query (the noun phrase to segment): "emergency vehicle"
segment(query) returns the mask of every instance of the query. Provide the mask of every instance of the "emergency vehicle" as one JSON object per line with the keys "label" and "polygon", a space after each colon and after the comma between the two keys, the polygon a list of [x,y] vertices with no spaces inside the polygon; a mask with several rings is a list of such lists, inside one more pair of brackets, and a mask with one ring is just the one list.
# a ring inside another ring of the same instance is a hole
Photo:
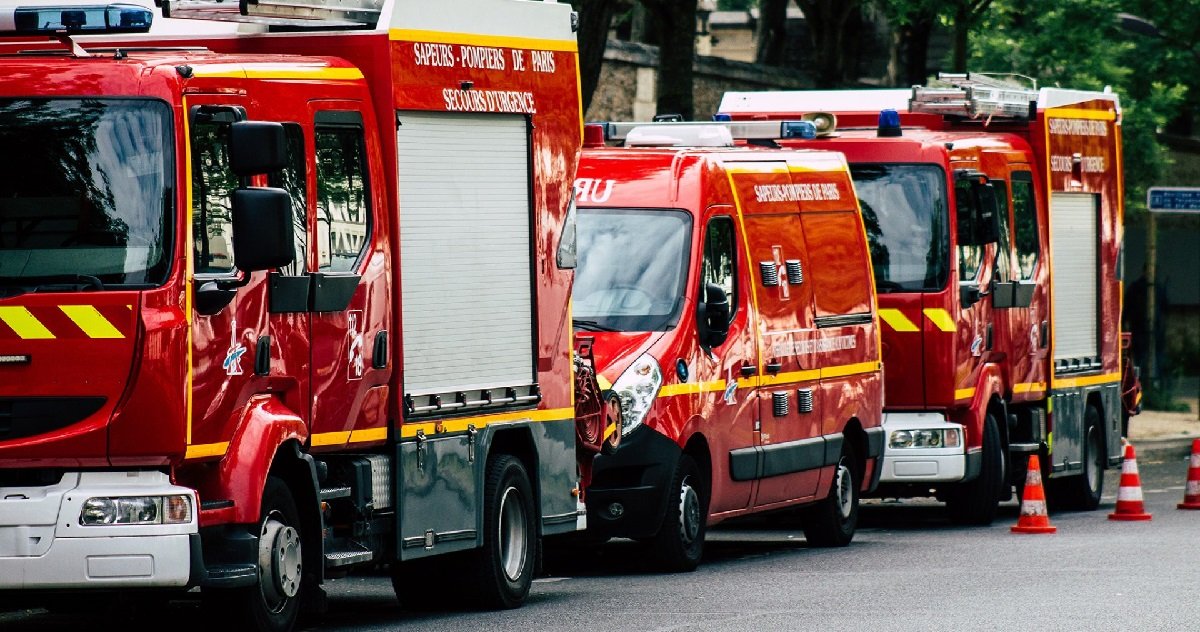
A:
{"label": "emergency vehicle", "polygon": [[[1120,328],[1122,216],[1121,109],[1115,93],[1032,87],[1014,79],[974,74],[944,76],[937,86],[898,90],[726,93],[720,107],[721,116],[774,130],[779,146],[840,150],[849,160],[870,243],[883,332],[887,443],[878,493],[888,496],[938,495],[957,519],[973,523],[991,523],[998,502],[1010,497],[1012,484],[1023,485],[1026,455],[1039,452],[1052,486],[1049,497],[1063,505],[1094,509],[1101,498],[1104,469],[1121,463],[1122,367]],[[786,139],[780,119],[808,119],[821,129]]]}
{"label": "emergency vehicle", "polygon": [[[610,124],[588,126],[576,186],[579,267],[574,285],[573,321],[577,331],[594,337],[593,350],[600,374],[621,400],[625,438],[616,454],[597,457],[588,493],[589,531],[603,539],[614,536],[648,540],[662,568],[692,571],[701,559],[706,528],[725,519],[783,508],[802,509],[807,540],[813,545],[845,546],[855,533],[860,492],[874,488],[883,439],[880,347],[866,237],[844,157],[834,152],[738,148],[724,125]],[[623,142],[624,147],[606,147],[605,139]]]}
{"label": "emergency vehicle", "polygon": [[592,443],[577,442],[576,421],[601,418],[599,390],[587,383],[592,410],[575,411],[570,297],[573,243],[566,224],[581,136],[572,12],[568,4],[503,0],[444,0],[433,10],[418,0],[204,2],[163,2],[169,16],[257,23],[272,32],[168,38],[143,35],[155,17],[150,10],[127,5],[63,6],[34,3],[5,10],[0,74],[0,411],[0,589],[30,602],[43,592],[202,588],[243,629],[290,630],[302,605],[320,608],[322,580],[364,566],[390,565],[396,594],[408,605],[447,601],[513,608],[527,596],[541,536],[577,531],[585,525],[579,463],[587,466],[603,433],[585,427]]}

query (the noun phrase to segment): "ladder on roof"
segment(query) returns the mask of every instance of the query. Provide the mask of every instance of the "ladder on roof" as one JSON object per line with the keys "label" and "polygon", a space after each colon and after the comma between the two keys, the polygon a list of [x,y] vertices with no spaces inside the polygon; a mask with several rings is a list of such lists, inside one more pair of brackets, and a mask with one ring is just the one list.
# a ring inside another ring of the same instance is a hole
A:
{"label": "ladder on roof", "polygon": [[996,118],[1029,120],[1036,116],[1038,93],[1035,81],[1014,74],[1006,77],[1025,79],[1031,84],[1027,86],[1014,81],[983,73],[939,73],[938,79],[932,86],[914,86],[908,111],[938,114],[973,119],[985,118],[989,120]]}
{"label": "ladder on roof", "polygon": [[162,0],[163,17],[216,21],[253,23],[270,26],[282,26],[308,28],[374,28],[379,20],[384,0]]}

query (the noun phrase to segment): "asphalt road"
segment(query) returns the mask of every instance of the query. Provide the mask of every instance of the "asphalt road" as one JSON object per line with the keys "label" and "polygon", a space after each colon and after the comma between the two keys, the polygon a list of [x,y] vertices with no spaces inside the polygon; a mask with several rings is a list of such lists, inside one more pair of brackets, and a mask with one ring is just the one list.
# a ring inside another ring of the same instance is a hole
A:
{"label": "asphalt road", "polygon": [[[1200,512],[1177,511],[1175,504],[1182,500],[1186,461],[1175,457],[1166,462],[1143,457],[1140,464],[1147,509],[1155,515],[1151,522],[1125,523],[1106,519],[1114,504],[1118,472],[1109,472],[1102,508],[1090,513],[1053,513],[1054,535],[1017,535],[1009,532],[1017,517],[1016,503],[1007,504],[993,527],[962,528],[947,523],[939,504],[927,502],[881,503],[863,507],[861,530],[847,549],[809,549],[796,523],[784,515],[744,522],[710,532],[705,563],[693,574],[661,575],[646,566],[639,544],[621,541],[602,548],[550,555],[547,576],[537,580],[526,606],[516,611],[419,613],[401,610],[385,577],[353,577],[329,583],[330,613],[306,629],[331,631],[552,630],[568,632],[699,630],[746,631],[814,629],[849,630],[1199,630],[1200,622]],[[238,630],[238,624],[202,617],[195,603],[176,602],[150,624],[152,630]],[[84,618],[38,611],[0,613],[0,629],[9,632],[78,630]],[[428,591],[455,591],[454,585],[430,585]]]}

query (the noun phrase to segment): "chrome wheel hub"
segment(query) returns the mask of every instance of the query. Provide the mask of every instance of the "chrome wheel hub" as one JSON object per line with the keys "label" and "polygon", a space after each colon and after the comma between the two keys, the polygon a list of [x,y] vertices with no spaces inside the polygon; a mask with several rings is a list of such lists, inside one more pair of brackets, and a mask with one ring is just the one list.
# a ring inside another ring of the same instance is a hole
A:
{"label": "chrome wheel hub", "polygon": [[514,582],[522,578],[529,545],[527,534],[527,517],[520,493],[517,489],[510,487],[505,490],[500,503],[500,512],[498,540],[500,547],[501,564],[507,579]]}
{"label": "chrome wheel hub", "polygon": [[843,520],[848,520],[853,512],[853,496],[854,492],[853,485],[853,477],[844,460],[838,463],[836,473],[836,477],[834,481],[837,507]]}
{"label": "chrome wheel hub", "polygon": [[679,508],[680,512],[679,527],[682,541],[685,545],[689,545],[698,539],[703,517],[701,513],[701,509],[699,496],[695,490],[690,484],[690,479],[686,479],[681,483]]}
{"label": "chrome wheel hub", "polygon": [[259,541],[259,585],[267,606],[274,611],[281,609],[287,600],[296,596],[299,591],[302,573],[301,537],[295,528],[282,522],[277,514],[270,514],[263,523]]}

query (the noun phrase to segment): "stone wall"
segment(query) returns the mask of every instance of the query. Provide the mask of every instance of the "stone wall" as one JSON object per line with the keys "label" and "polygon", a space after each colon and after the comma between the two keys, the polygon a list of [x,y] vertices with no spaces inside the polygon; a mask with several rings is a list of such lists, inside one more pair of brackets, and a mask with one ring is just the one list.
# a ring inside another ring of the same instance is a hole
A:
{"label": "stone wall", "polygon": [[[656,113],[657,47],[620,40],[609,40],[599,84],[586,115],[586,120],[650,120]],[[694,64],[695,80],[695,119],[706,120],[715,112],[725,91],[800,89],[813,87],[808,76],[794,70],[759,65],[713,57],[697,57]]]}

